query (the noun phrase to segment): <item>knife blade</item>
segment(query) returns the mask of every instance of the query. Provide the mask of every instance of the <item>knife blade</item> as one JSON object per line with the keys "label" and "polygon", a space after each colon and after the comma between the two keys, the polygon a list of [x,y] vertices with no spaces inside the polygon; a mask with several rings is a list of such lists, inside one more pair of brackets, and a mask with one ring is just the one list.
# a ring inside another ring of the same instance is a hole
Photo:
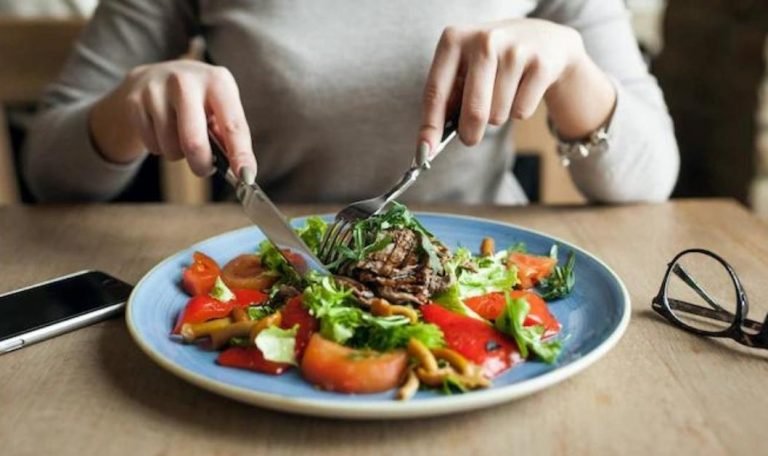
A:
{"label": "knife blade", "polygon": [[[234,187],[236,195],[241,204],[244,211],[251,221],[259,227],[269,241],[274,245],[289,264],[303,277],[311,270],[324,275],[331,274],[296,233],[283,215],[257,183],[248,184],[241,179],[237,178],[230,167],[223,147],[213,133],[209,131],[209,141],[213,155],[216,172]],[[290,251],[293,255],[288,255],[285,251]]]}

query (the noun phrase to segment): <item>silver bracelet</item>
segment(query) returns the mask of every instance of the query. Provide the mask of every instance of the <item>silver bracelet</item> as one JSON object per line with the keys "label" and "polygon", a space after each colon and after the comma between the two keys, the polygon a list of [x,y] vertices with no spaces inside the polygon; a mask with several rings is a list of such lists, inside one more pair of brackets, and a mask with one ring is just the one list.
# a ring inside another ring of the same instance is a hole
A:
{"label": "silver bracelet", "polygon": [[604,124],[584,138],[579,140],[566,140],[561,137],[554,126],[553,122],[548,117],[548,125],[551,132],[557,140],[557,151],[563,166],[567,167],[575,160],[582,160],[593,155],[605,153],[608,149],[610,136],[608,131],[610,119]]}

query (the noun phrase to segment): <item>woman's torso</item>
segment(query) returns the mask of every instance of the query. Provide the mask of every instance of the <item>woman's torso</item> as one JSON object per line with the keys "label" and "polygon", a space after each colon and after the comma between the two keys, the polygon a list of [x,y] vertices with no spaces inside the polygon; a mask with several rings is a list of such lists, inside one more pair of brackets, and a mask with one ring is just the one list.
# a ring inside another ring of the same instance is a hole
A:
{"label": "woman's torso", "polygon": [[[350,201],[380,193],[396,181],[412,160],[420,121],[422,89],[441,30],[450,25],[474,24],[527,15],[536,4],[526,0],[503,0],[468,2],[462,0],[419,2],[403,0],[350,2],[342,0],[292,2],[279,0],[224,2],[212,0],[201,2],[200,18],[207,44],[207,52],[213,62],[228,67],[238,81],[245,110],[252,130],[255,152],[259,165],[259,180],[275,199],[283,201]],[[503,129],[491,129],[481,144],[469,150],[455,140],[406,196],[407,200],[522,203],[526,198],[508,171],[512,160]]]}

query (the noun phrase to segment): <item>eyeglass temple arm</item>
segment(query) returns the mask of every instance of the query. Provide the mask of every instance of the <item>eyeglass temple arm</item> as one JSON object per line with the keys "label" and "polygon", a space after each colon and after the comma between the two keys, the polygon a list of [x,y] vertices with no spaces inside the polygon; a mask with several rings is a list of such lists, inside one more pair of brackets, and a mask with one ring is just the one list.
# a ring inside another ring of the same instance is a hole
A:
{"label": "eyeglass temple arm", "polygon": [[676,263],[673,268],[673,272],[687,284],[703,299],[714,309],[720,312],[724,312],[729,315],[731,315],[730,313],[715,302],[710,296],[680,265]]}
{"label": "eyeglass temple arm", "polygon": [[[673,309],[704,317],[710,318],[727,323],[732,322],[734,317],[733,314],[724,309],[718,310],[714,310],[694,304],[672,298],[668,298],[669,304]],[[764,325],[754,320],[744,319],[743,326],[755,331],[760,331]]]}

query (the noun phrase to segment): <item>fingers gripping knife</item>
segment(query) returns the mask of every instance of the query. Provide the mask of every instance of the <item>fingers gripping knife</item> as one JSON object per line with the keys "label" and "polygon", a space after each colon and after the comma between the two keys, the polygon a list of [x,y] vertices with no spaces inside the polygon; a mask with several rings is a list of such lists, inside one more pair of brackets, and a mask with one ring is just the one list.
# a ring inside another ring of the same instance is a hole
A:
{"label": "fingers gripping knife", "polygon": [[[311,270],[328,276],[329,272],[296,233],[288,223],[285,217],[256,183],[246,183],[242,177],[238,178],[230,167],[224,149],[215,136],[209,131],[209,140],[214,159],[214,165],[217,173],[234,187],[237,198],[241,203],[244,211],[251,221],[259,227],[264,234],[278,249],[286,260],[290,264],[303,276]],[[287,251],[293,253],[286,255]]]}

